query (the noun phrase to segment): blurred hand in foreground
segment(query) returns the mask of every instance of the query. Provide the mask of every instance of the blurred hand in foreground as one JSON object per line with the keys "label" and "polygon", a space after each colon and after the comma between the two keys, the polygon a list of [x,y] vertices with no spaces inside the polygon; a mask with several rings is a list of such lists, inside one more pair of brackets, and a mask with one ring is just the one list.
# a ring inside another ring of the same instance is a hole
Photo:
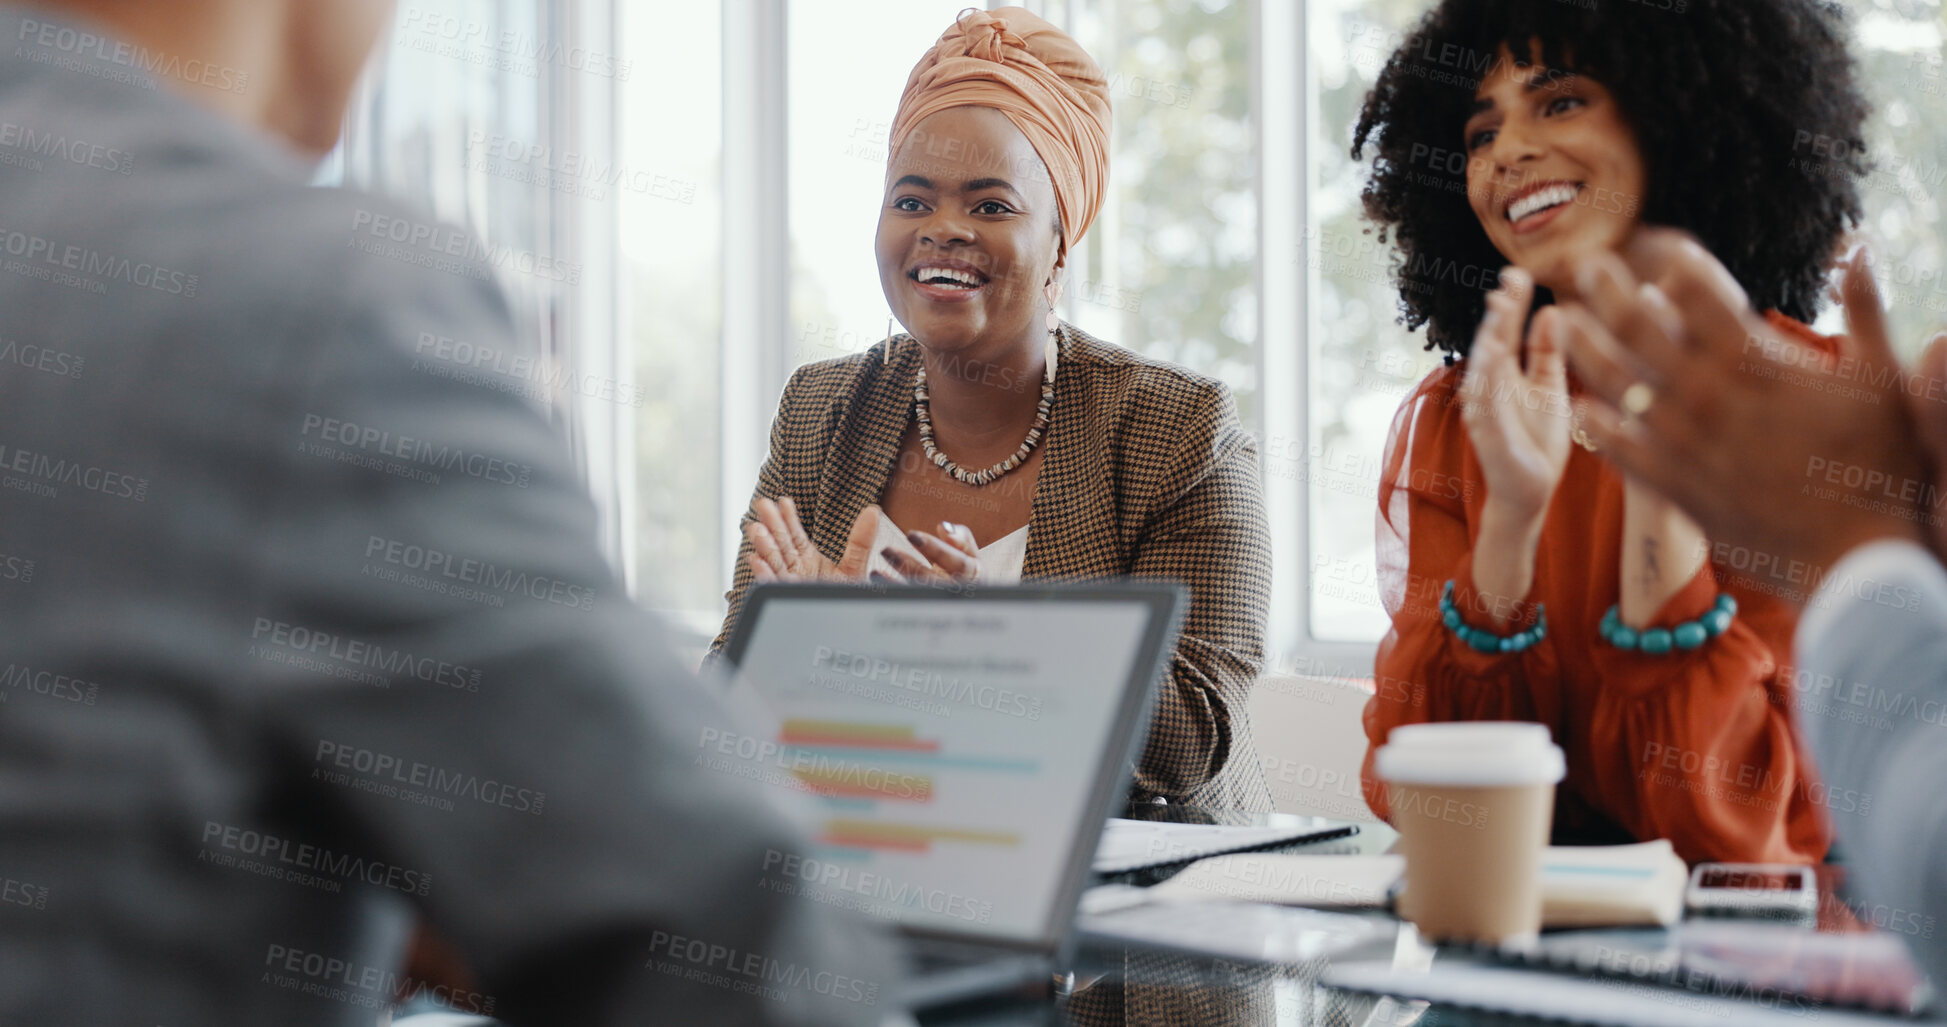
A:
{"label": "blurred hand in foreground", "polygon": [[1856,254],[1844,267],[1842,289],[1848,332],[1837,360],[1802,345],[1759,317],[1730,273],[1703,247],[1678,230],[1643,229],[1620,254],[1602,252],[1581,258],[1576,275],[1585,302],[1565,305],[1564,347],[1588,394],[1580,403],[1587,430],[1605,457],[1688,512],[1714,541],[1745,547],[1782,568],[1798,560],[1822,573],[1856,545],[1882,538],[1908,538],[1947,554],[1947,509],[1938,475],[1947,453],[1947,335],[1936,337],[1915,369],[1902,368],[1888,345],[1880,297],[1867,257]]}

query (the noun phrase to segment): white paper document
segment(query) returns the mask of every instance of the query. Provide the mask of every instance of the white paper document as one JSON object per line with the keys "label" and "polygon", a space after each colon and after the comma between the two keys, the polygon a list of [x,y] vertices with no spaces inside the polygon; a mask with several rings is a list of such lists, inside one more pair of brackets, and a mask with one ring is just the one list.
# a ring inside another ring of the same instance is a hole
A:
{"label": "white paper document", "polygon": [[1403,856],[1295,855],[1272,853],[1240,853],[1204,859],[1151,889],[1161,901],[1225,899],[1317,907],[1384,908],[1405,864]]}
{"label": "white paper document", "polygon": [[1182,824],[1110,818],[1101,837],[1091,868],[1097,873],[1117,873],[1180,862],[1218,854],[1297,841],[1345,830],[1345,824],[1317,818],[1304,818],[1311,822],[1296,826],[1265,826]]}
{"label": "white paper document", "polygon": [[[1680,919],[1686,868],[1667,840],[1632,845],[1547,848],[1542,865],[1543,921],[1546,927],[1627,926],[1666,926]],[[1209,899],[1220,898],[1313,907],[1386,908],[1406,866],[1403,855],[1315,855],[1245,852],[1203,859],[1153,888],[1158,900]],[[1132,842],[1140,837],[1133,830],[1128,834]]]}

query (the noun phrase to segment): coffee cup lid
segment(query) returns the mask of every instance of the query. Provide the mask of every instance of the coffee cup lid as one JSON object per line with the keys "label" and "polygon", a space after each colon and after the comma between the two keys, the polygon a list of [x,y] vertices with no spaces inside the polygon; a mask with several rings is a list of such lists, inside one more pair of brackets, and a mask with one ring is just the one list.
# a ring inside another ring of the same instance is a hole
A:
{"label": "coffee cup lid", "polygon": [[1473,786],[1506,786],[1560,782],[1565,775],[1565,759],[1545,725],[1527,722],[1451,722],[1399,726],[1388,735],[1388,743],[1377,751],[1374,768],[1378,777],[1386,781]]}

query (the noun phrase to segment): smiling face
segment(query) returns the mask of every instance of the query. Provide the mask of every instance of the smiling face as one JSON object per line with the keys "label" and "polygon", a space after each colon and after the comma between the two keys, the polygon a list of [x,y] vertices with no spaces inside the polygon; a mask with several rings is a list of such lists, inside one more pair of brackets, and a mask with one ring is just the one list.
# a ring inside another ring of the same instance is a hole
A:
{"label": "smiling face", "polygon": [[1054,273],[1059,235],[1056,201],[1051,176],[1025,136],[999,110],[956,106],[920,120],[892,160],[877,230],[876,251],[882,286],[894,316],[929,349],[999,359],[1008,347],[1033,343],[1042,335],[1047,308],[1044,287]]}
{"label": "smiling face", "polygon": [[1468,155],[1467,182],[1469,203],[1496,249],[1512,263],[1533,273],[1536,282],[1562,296],[1572,293],[1570,258],[1596,249],[1619,249],[1639,220],[1647,185],[1645,164],[1634,133],[1611,92],[1592,78],[1515,62],[1504,46],[1495,68],[1482,80],[1463,138]]}

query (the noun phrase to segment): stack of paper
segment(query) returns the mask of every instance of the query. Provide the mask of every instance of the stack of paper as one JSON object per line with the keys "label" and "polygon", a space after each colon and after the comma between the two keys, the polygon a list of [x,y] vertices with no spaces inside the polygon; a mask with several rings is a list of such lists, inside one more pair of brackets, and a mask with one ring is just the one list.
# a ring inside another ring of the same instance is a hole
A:
{"label": "stack of paper", "polygon": [[[1680,918],[1688,871],[1667,840],[1632,845],[1591,847],[1549,847],[1544,857],[1542,873],[1543,919],[1545,927],[1635,926],[1670,925]],[[1176,901],[1219,898],[1315,907],[1386,907],[1404,871],[1404,858],[1397,855],[1361,856],[1240,853],[1201,860],[1151,889],[1157,900]]]}
{"label": "stack of paper", "polygon": [[1264,853],[1243,853],[1204,859],[1150,889],[1158,899],[1169,901],[1224,899],[1318,907],[1384,908],[1403,869],[1404,858],[1397,855],[1360,856],[1338,855],[1291,855]]}

